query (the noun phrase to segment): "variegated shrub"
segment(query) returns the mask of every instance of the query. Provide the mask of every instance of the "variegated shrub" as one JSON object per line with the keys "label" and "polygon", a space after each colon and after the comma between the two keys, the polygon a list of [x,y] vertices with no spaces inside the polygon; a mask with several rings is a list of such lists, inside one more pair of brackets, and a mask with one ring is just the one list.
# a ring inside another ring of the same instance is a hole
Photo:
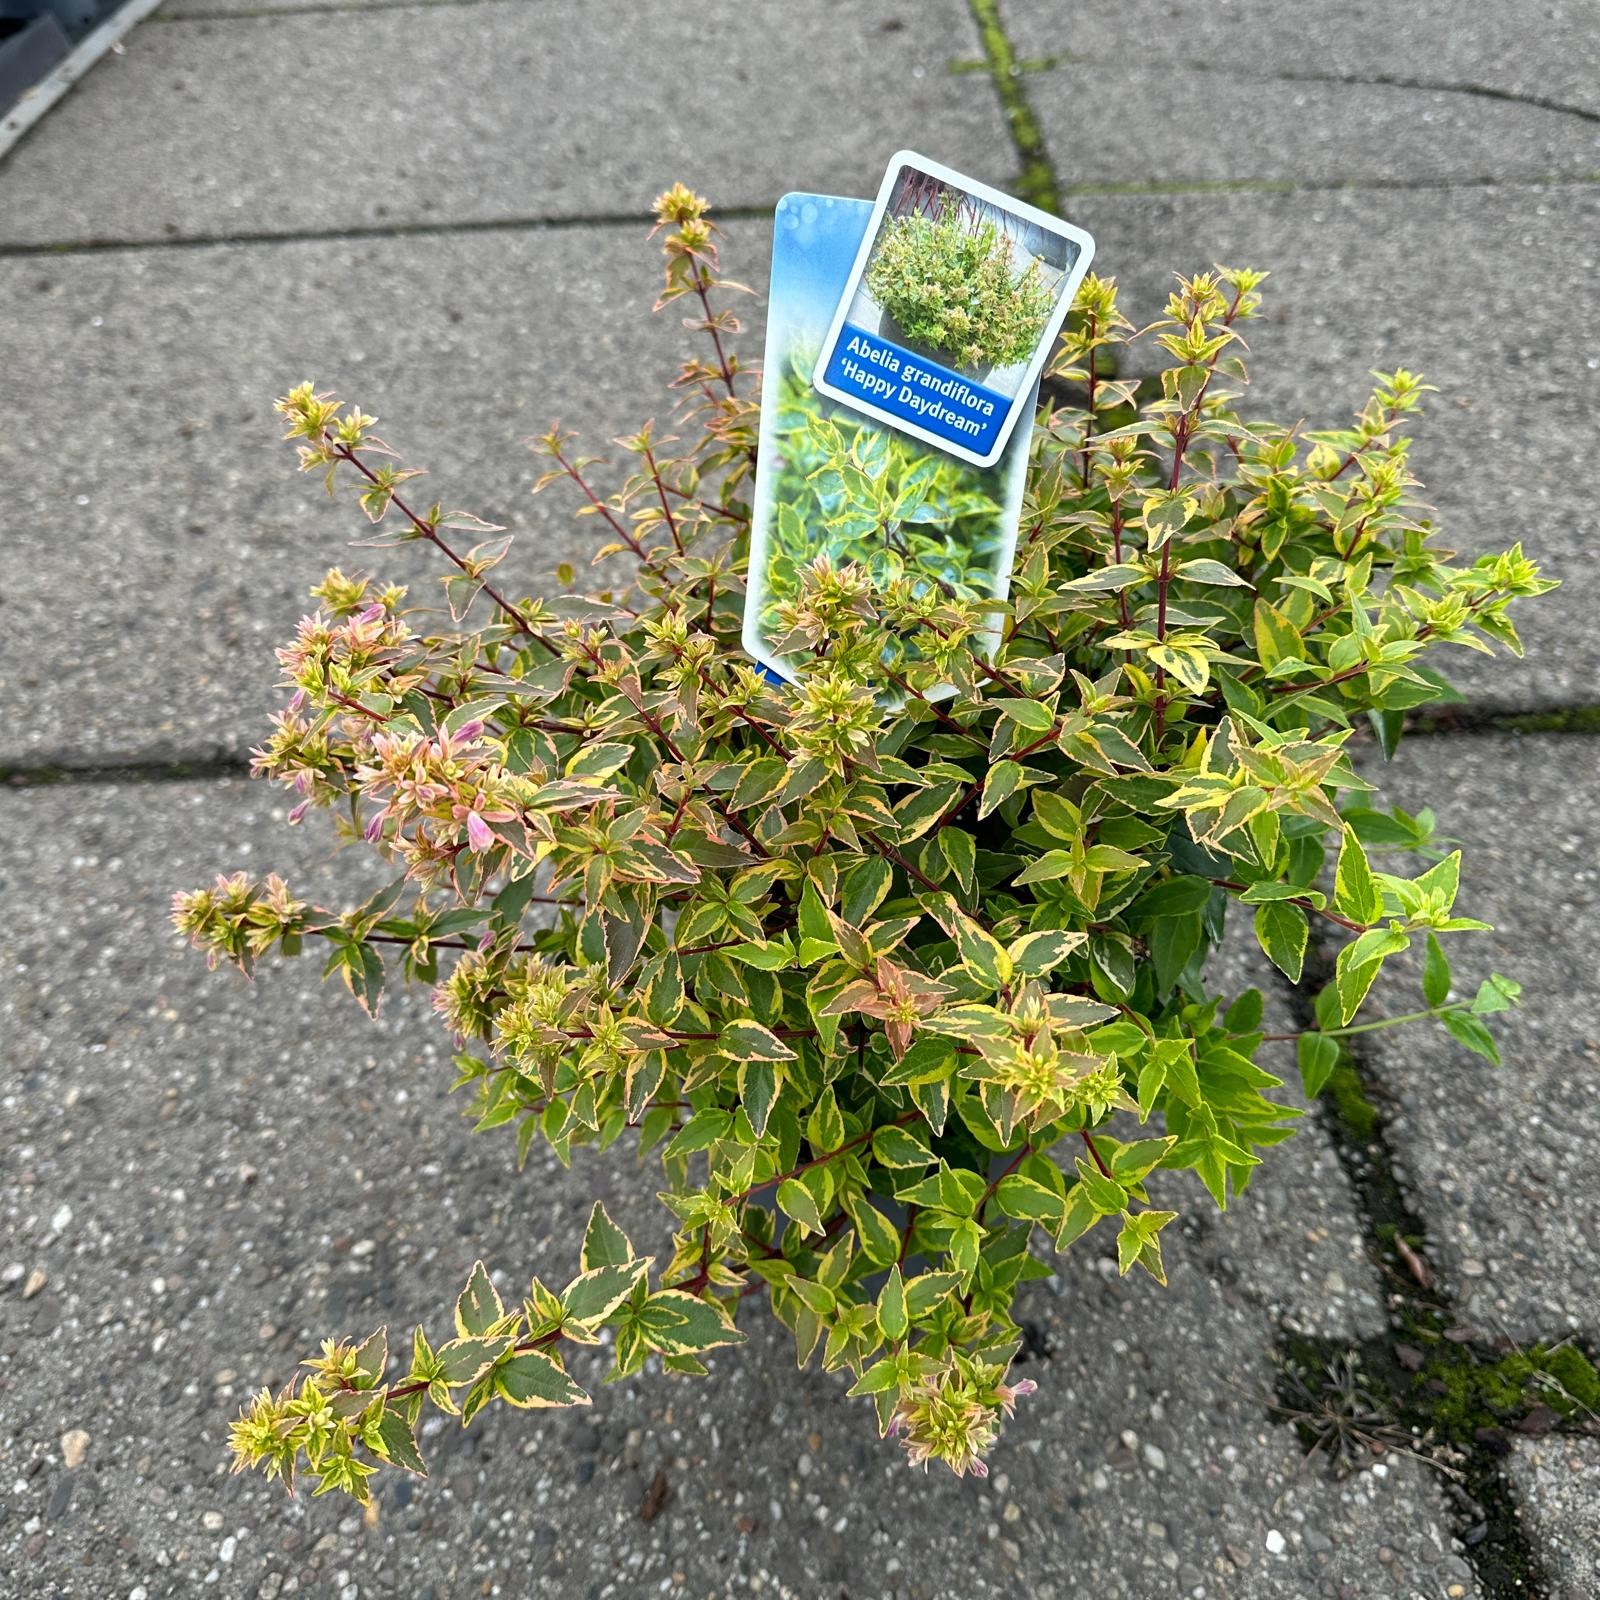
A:
{"label": "variegated shrub", "polygon": [[[1086,282],[1053,371],[1008,604],[920,574],[875,583],[859,566],[812,564],[782,608],[788,648],[808,662],[798,686],[774,685],[740,653],[757,381],[738,361],[705,204],[680,187],[658,202],[670,302],[708,342],[681,374],[684,443],[645,432],[620,442],[632,466],[609,495],[560,433],[540,442],[627,579],[590,598],[533,599],[506,581],[505,542],[471,518],[428,507],[364,414],[302,385],[279,403],[306,469],[353,481],[368,518],[442,557],[451,618],[412,607],[403,590],[330,572],[282,661],[291,694],[256,767],[400,874],[365,906],[325,911],[274,877],[237,876],[177,897],[176,922],[205,951],[241,965],[314,945],[369,1011],[395,979],[431,985],[478,1127],[513,1133],[517,1154],[621,1143],[660,1162],[670,1226],[647,1257],[596,1206],[570,1282],[535,1280],[508,1305],[480,1264],[442,1341],[333,1343],[282,1393],[261,1392],[234,1428],[237,1461],[365,1497],[382,1463],[421,1472],[415,1428],[425,1404],[469,1419],[486,1404],[583,1404],[569,1354],[624,1378],[658,1355],[670,1371],[698,1374],[762,1291],[806,1359],[838,1372],[915,1459],[976,1471],[1017,1397],[1015,1295],[1092,1230],[1113,1237],[1119,1266],[1163,1276],[1161,1236],[1181,1198],[1225,1204],[1294,1119],[1255,1057],[1263,1039],[1259,993],[1220,1000],[1207,969],[1229,916],[1248,919],[1271,961],[1299,980],[1313,923],[1341,948],[1298,1058],[1308,1091],[1322,1086],[1384,960],[1421,945],[1425,1017],[1492,1057],[1483,1017],[1516,998],[1508,979],[1457,998],[1439,937],[1480,926],[1455,914],[1459,858],[1439,853],[1420,877],[1376,869],[1367,851],[1429,850],[1430,819],[1381,810],[1350,761],[1356,737],[1392,750],[1408,711],[1447,692],[1421,658],[1435,646],[1517,647],[1507,606],[1550,587],[1518,550],[1457,563],[1415,505],[1405,433],[1424,387],[1404,371],[1386,375],[1351,427],[1316,434],[1239,417],[1240,324],[1258,313],[1260,273],[1221,270],[1182,280],[1144,339],[1162,356],[1159,380],[1115,376],[1132,336],[1109,280]],[[887,455],[861,433],[860,457],[825,466],[870,503]],[[1001,644],[987,660],[973,646],[999,612]]]}

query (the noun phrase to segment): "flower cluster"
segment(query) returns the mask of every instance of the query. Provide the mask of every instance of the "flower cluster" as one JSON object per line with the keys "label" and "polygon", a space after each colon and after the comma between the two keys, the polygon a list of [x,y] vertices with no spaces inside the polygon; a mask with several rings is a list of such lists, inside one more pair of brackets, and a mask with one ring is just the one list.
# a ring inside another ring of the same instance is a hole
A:
{"label": "flower cluster", "polygon": [[1002,1419],[1012,1417],[1016,1400],[1035,1392],[1037,1384],[1029,1378],[1010,1384],[1003,1381],[1004,1371],[959,1355],[920,1374],[907,1385],[894,1409],[888,1432],[899,1437],[911,1464],[925,1467],[930,1460],[940,1460],[958,1475],[988,1476],[985,1457],[998,1435]]}

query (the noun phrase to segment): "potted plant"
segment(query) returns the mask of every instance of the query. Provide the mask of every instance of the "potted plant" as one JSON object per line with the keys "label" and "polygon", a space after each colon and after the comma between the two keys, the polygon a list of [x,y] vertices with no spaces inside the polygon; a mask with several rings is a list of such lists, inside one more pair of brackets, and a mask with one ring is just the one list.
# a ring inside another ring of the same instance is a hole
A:
{"label": "potted plant", "polygon": [[279,402],[305,469],[352,481],[371,520],[439,551],[454,621],[409,609],[402,591],[333,571],[281,660],[291,696],[255,766],[394,865],[394,883],[361,907],[323,910],[276,877],[234,876],[176,898],[176,924],[216,961],[316,949],[368,1010],[394,980],[431,986],[476,1124],[555,1149],[623,1144],[660,1161],[669,1227],[644,1255],[597,1205],[573,1261],[504,1295],[480,1262],[442,1335],[329,1341],[296,1382],[252,1400],[233,1430],[236,1462],[365,1498],[380,1467],[422,1471],[416,1424],[428,1405],[469,1420],[486,1405],[579,1405],[590,1369],[700,1373],[763,1296],[809,1358],[838,1373],[916,1460],[976,1473],[1027,1383],[1011,1377],[1017,1292],[1091,1232],[1113,1241],[1119,1268],[1163,1276],[1161,1237],[1181,1202],[1227,1204],[1294,1121],[1260,1066],[1261,995],[1219,995],[1207,967],[1229,917],[1248,919],[1269,958],[1299,980],[1313,923],[1339,944],[1335,973],[1298,1048],[1307,1090],[1318,1090],[1384,961],[1421,945],[1426,1015],[1481,1053],[1494,1051],[1482,1018],[1513,1002],[1517,986],[1494,975],[1456,999],[1443,943],[1480,925],[1456,914],[1457,854],[1413,876],[1374,865],[1368,846],[1427,837],[1381,812],[1350,754],[1362,729],[1392,750],[1407,710],[1442,693],[1424,654],[1446,644],[1517,645],[1507,607],[1551,587],[1518,549],[1458,564],[1413,508],[1406,433],[1425,386],[1390,373],[1351,426],[1317,434],[1237,417],[1239,325],[1259,311],[1261,274],[1231,269],[1183,279],[1150,334],[1169,362],[1156,385],[1104,376],[1129,331],[1109,280],[1088,279],[1054,370],[1076,399],[1043,415],[1014,579],[992,652],[996,601],[843,561],[803,566],[782,620],[810,657],[797,687],[775,686],[740,656],[755,383],[735,357],[706,204],[680,186],[659,200],[668,303],[695,305],[708,354],[686,364],[687,442],[669,451],[648,428],[625,442],[633,467],[611,495],[559,432],[541,446],[606,534],[599,556],[632,556],[638,579],[627,592],[543,601],[509,585],[494,529],[419,501],[367,415],[303,385]]}

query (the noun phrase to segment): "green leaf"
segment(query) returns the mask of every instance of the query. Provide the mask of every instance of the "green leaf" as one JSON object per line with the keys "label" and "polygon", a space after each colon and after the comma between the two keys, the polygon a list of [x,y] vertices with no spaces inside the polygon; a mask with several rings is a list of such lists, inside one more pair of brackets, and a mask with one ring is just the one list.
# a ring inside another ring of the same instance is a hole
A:
{"label": "green leaf", "polygon": [[1178,563],[1175,569],[1176,573],[1188,581],[1215,586],[1251,587],[1247,580],[1232,569],[1213,559],[1201,558]]}
{"label": "green leaf", "polygon": [[569,1284],[562,1297],[563,1310],[568,1318],[579,1323],[597,1322],[609,1315],[628,1298],[638,1280],[649,1269],[650,1257],[639,1260],[600,1266],[582,1273]]}
{"label": "green leaf", "polygon": [[803,890],[798,917],[801,961],[808,963],[822,959],[836,948],[828,913],[815,884],[808,881]]}
{"label": "green leaf", "polygon": [[782,1079],[778,1067],[770,1060],[754,1059],[742,1062],[738,1071],[738,1090],[741,1104],[757,1137],[765,1136],[772,1110],[777,1100]]}
{"label": "green leaf", "polygon": [[783,786],[788,774],[787,762],[777,757],[760,757],[744,766],[728,803],[731,809],[738,811],[752,807],[771,797]]}
{"label": "green leaf", "polygon": [[948,1295],[962,1285],[961,1273],[947,1271],[930,1271],[912,1278],[905,1285],[906,1306],[909,1317],[914,1321],[921,1320],[936,1308]]}
{"label": "green leaf", "polygon": [[1400,709],[1374,709],[1367,711],[1367,717],[1386,760],[1392,760],[1398,748],[1404,729],[1405,713]]}
{"label": "green leaf", "polygon": [[656,1350],[674,1354],[688,1354],[743,1342],[745,1336],[732,1323],[719,1306],[680,1290],[661,1290],[651,1296],[639,1314],[638,1322],[646,1340]]}
{"label": "green leaf", "polygon": [[857,1192],[846,1196],[845,1206],[855,1228],[863,1254],[872,1265],[882,1267],[890,1265],[898,1258],[901,1237],[892,1223]]}
{"label": "green leaf", "polygon": [[1338,999],[1341,1024],[1349,1024],[1355,1017],[1382,968],[1382,959],[1363,962],[1352,959],[1353,943],[1340,950],[1335,969],[1335,987]]}
{"label": "green leaf", "polygon": [[1050,709],[1038,701],[1012,698],[1001,698],[991,703],[1008,718],[1029,732],[1045,733],[1054,727],[1056,719]]}
{"label": "green leaf", "polygon": [[1084,943],[1087,937],[1084,933],[1061,930],[1044,930],[1025,935],[1011,943],[1008,953],[1016,972],[1027,977],[1038,977],[1053,969]]}
{"label": "green leaf", "polygon": [[892,1342],[903,1340],[910,1326],[906,1302],[905,1288],[899,1265],[894,1265],[890,1269],[877,1301],[877,1320],[885,1338]]}
{"label": "green leaf", "polygon": [[1486,1015],[1504,1011],[1519,1003],[1522,985],[1516,981],[1497,973],[1492,974],[1481,983],[1470,1008],[1473,1015]]}
{"label": "green leaf", "polygon": [[1109,1163],[1113,1176],[1125,1189],[1140,1182],[1157,1167],[1177,1142],[1175,1138],[1169,1137],[1133,1141],[1122,1145],[1113,1154]]}
{"label": "green leaf", "polygon": [[1080,1157],[1075,1163],[1079,1179],[1079,1187],[1085,1192],[1091,1204],[1101,1213],[1108,1215],[1120,1212],[1128,1202],[1124,1187],[1114,1179],[1101,1174],[1098,1167]]}
{"label": "green leaf", "polygon": [[893,869],[887,860],[874,856],[853,869],[844,879],[840,915],[842,921],[850,927],[858,929],[864,926],[888,893],[893,877]]}
{"label": "green leaf", "polygon": [[953,875],[964,890],[970,891],[973,885],[976,862],[976,846],[973,837],[963,829],[948,825],[940,829],[937,836],[940,850]]}
{"label": "green leaf", "polygon": [[1094,1227],[1105,1215],[1095,1205],[1083,1185],[1077,1184],[1070,1189],[1066,1198],[1066,1209],[1055,1236],[1056,1249],[1063,1250]]}
{"label": "green leaf", "polygon": [[479,1260],[474,1265],[467,1284],[457,1299],[454,1319],[457,1332],[462,1338],[481,1336],[505,1315],[502,1302],[490,1279],[483,1261]]}
{"label": "green leaf", "polygon": [[1299,632],[1284,614],[1265,600],[1258,599],[1254,605],[1253,626],[1256,649],[1263,669],[1269,673],[1282,660],[1302,660],[1305,655],[1305,644]]}
{"label": "green leaf", "polygon": [[1382,917],[1382,897],[1372,873],[1364,850],[1353,828],[1347,824],[1343,828],[1342,843],[1335,874],[1334,907],[1345,916],[1364,926],[1377,922]]}
{"label": "green leaf", "polygon": [[412,1425],[404,1415],[393,1406],[387,1406],[379,1423],[379,1436],[384,1457],[393,1464],[422,1477],[427,1477],[426,1467],[417,1446]]}
{"label": "green leaf", "polygon": [[728,1134],[733,1124],[733,1114],[719,1107],[707,1107],[691,1116],[669,1143],[665,1153],[669,1157],[691,1155],[710,1148]]}
{"label": "green leaf", "polygon": [[510,1405],[523,1409],[550,1407],[570,1407],[590,1404],[590,1398],[553,1359],[538,1351],[528,1351],[512,1357],[494,1369],[495,1392]]}
{"label": "green leaf", "polygon": [[1428,935],[1422,975],[1422,990],[1425,1001],[1431,1007],[1441,1007],[1449,998],[1452,976],[1450,964],[1435,934],[1430,931]]}
{"label": "green leaf", "polygon": [[359,1346],[354,1353],[358,1389],[366,1390],[374,1387],[381,1378],[387,1364],[388,1356],[386,1329],[381,1327]]}
{"label": "green leaf", "polygon": [[1414,881],[1414,887],[1423,891],[1430,897],[1438,897],[1443,910],[1448,911],[1453,905],[1459,890],[1462,856],[1458,849],[1436,863]]}
{"label": "green leaf", "polygon": [[795,1053],[764,1026],[750,1018],[739,1018],[727,1023],[721,1028],[717,1043],[719,1052],[736,1062],[762,1061],[779,1062],[797,1059]]}
{"label": "green leaf", "polygon": [[566,775],[570,778],[605,779],[626,765],[633,753],[631,745],[618,743],[602,743],[583,746],[567,764]]}
{"label": "green leaf", "polygon": [[1158,1283],[1165,1285],[1167,1281],[1161,1251],[1159,1231],[1176,1218],[1176,1212],[1147,1211],[1136,1214],[1126,1213],[1117,1241],[1119,1273],[1124,1275],[1136,1264],[1144,1267]]}
{"label": "green leaf", "polygon": [[450,1341],[437,1351],[438,1377],[449,1387],[457,1387],[474,1381],[511,1347],[511,1339],[507,1334],[491,1339],[475,1338]]}
{"label": "green leaf", "polygon": [[612,1220],[601,1203],[597,1201],[593,1205],[581,1248],[580,1265],[586,1271],[610,1265],[620,1265],[633,1259],[633,1249],[626,1235]]}
{"label": "green leaf", "polygon": [[985,818],[993,812],[1021,786],[1025,771],[1020,764],[1011,760],[1002,760],[992,766],[986,776],[982,788],[978,814],[980,819]]}
{"label": "green leaf", "polygon": [[798,1299],[811,1312],[822,1319],[833,1316],[837,1306],[837,1299],[831,1288],[824,1284],[796,1273],[784,1279],[784,1287]]}
{"label": "green leaf", "polygon": [[880,1394],[897,1388],[899,1380],[897,1362],[893,1359],[883,1359],[867,1368],[860,1378],[847,1392],[851,1397]]}
{"label": "green leaf", "polygon": [[1199,911],[1182,916],[1167,917],[1157,923],[1151,933],[1149,942],[1158,992],[1165,993],[1174,986],[1204,941],[1204,921]]}
{"label": "green leaf", "polygon": [[1061,585],[1062,589],[1095,592],[1109,592],[1125,589],[1143,580],[1147,575],[1142,567],[1126,563],[1122,563],[1098,569]]}
{"label": "green leaf", "polygon": [[1262,949],[1273,963],[1293,982],[1297,982],[1301,975],[1308,938],[1308,922],[1305,912],[1295,903],[1280,900],[1259,905],[1254,914],[1254,929]]}
{"label": "green leaf", "polygon": [[935,1159],[932,1150],[920,1133],[907,1126],[886,1126],[877,1130],[871,1142],[874,1157],[879,1164],[894,1169],[921,1168],[932,1164]]}
{"label": "green leaf", "polygon": [[745,943],[729,947],[723,953],[730,959],[762,971],[781,971],[794,963],[794,953],[785,939],[780,938],[770,941]]}
{"label": "green leaf", "polygon": [[1486,1025],[1476,1016],[1461,1011],[1447,1011],[1440,1015],[1439,1020],[1453,1037],[1467,1049],[1483,1057],[1496,1066],[1501,1065],[1501,1057],[1497,1046]]}
{"label": "green leaf", "polygon": [[1366,930],[1347,946],[1347,964],[1352,967],[1361,967],[1373,962],[1381,962],[1388,957],[1408,949],[1410,941],[1407,932],[1391,926],[1381,926]]}
{"label": "green leaf", "polygon": [[814,1152],[821,1154],[837,1150],[845,1141],[846,1129],[843,1117],[839,1110],[833,1089],[829,1087],[822,1093],[806,1124],[806,1136]]}
{"label": "green leaf", "polygon": [[1011,959],[1003,945],[971,918],[957,911],[952,919],[951,925],[963,965],[991,993],[1010,980],[1013,970]]}
{"label": "green leaf", "polygon": [[796,1179],[790,1178],[779,1184],[776,1195],[777,1204],[782,1211],[808,1232],[820,1235],[825,1228],[816,1200],[809,1190]]}
{"label": "green leaf", "polygon": [[1065,850],[1052,849],[1046,851],[1027,865],[1015,878],[1014,882],[1020,886],[1036,883],[1059,880],[1075,870],[1078,864],[1072,853]]}
{"label": "green leaf", "polygon": [[1318,1032],[1301,1033],[1297,1042],[1297,1061],[1304,1091],[1308,1098],[1316,1097],[1327,1084],[1339,1061],[1340,1047],[1336,1040]]}
{"label": "green leaf", "polygon": [[1003,1213],[1015,1219],[1040,1222],[1053,1231],[1061,1224],[1066,1210],[1066,1198],[1025,1175],[1013,1173],[1002,1179],[995,1192],[995,1201]]}
{"label": "green leaf", "polygon": [[[1157,1052],[1165,1060],[1167,1085],[1182,1103],[1195,1109],[1201,1105],[1201,1093],[1192,1046],[1187,1040],[1165,1041],[1157,1045]],[[1163,1049],[1162,1044],[1171,1044],[1171,1048]]]}

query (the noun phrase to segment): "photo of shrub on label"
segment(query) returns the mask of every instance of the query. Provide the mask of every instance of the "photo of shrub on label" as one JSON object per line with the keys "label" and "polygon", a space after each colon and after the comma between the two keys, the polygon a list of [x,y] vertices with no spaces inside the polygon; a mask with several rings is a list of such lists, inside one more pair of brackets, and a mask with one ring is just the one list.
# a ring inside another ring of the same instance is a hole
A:
{"label": "photo of shrub on label", "polygon": [[819,356],[813,381],[822,393],[978,466],[994,465],[1023,411],[1094,253],[1093,238],[1073,226],[910,151],[892,158],[857,257]]}

